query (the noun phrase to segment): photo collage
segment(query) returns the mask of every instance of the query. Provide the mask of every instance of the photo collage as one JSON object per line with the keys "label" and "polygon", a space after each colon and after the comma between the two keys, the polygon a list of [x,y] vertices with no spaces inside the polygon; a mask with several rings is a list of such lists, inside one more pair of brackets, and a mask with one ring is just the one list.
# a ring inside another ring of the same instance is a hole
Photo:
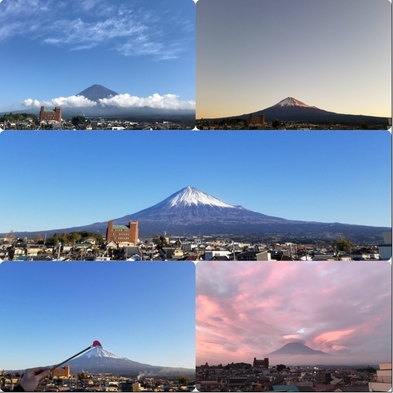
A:
{"label": "photo collage", "polygon": [[392,91],[391,72],[392,2],[388,0],[13,0],[0,0],[0,74],[0,158],[3,170],[0,224],[0,270],[2,317],[0,325],[0,391],[47,392],[387,392],[392,390]]}

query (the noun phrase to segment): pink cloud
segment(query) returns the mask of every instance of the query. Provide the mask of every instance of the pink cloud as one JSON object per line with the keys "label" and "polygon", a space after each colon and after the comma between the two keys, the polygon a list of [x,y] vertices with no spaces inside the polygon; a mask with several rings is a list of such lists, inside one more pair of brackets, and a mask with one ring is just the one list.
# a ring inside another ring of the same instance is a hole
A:
{"label": "pink cloud", "polygon": [[[197,364],[208,362],[222,363],[236,361],[252,362],[253,357],[261,357],[279,348],[286,342],[302,342],[317,350],[328,350],[334,353],[345,351],[356,354],[373,352],[376,356],[390,346],[390,264],[382,262],[269,262],[228,262],[210,261],[197,264]],[[382,339],[376,343],[376,330]]]}
{"label": "pink cloud", "polygon": [[339,349],[347,348],[340,345],[346,338],[346,336],[353,334],[355,331],[355,329],[349,329],[341,331],[331,331],[321,334],[314,338],[313,342],[318,345],[321,346],[326,350],[337,350],[337,348],[341,348]]}

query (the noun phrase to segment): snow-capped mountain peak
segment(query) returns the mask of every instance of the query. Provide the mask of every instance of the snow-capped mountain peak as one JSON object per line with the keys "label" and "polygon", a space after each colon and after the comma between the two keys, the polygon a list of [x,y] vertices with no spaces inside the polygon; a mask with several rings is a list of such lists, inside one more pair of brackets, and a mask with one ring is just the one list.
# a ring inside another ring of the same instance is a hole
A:
{"label": "snow-capped mountain peak", "polygon": [[107,358],[122,359],[122,358],[108,351],[107,351],[100,347],[93,347],[92,349],[87,352],[84,356],[88,358],[96,357]]}
{"label": "snow-capped mountain peak", "polygon": [[205,193],[195,188],[188,186],[177,193],[171,197],[169,201],[170,207],[173,207],[183,205],[187,206],[196,205],[206,205],[213,206],[230,208],[234,208],[235,206],[225,203],[216,198]]}
{"label": "snow-capped mountain peak", "polygon": [[300,107],[310,107],[310,106],[292,97],[287,97],[276,104],[276,106],[285,107],[297,106]]}

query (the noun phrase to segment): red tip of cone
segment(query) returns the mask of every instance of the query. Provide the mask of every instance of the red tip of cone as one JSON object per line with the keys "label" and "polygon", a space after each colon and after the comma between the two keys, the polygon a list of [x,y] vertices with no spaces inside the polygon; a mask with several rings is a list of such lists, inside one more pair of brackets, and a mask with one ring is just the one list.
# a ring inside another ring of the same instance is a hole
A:
{"label": "red tip of cone", "polygon": [[99,341],[95,340],[92,345],[92,347],[98,347],[96,346],[102,347],[101,343]]}

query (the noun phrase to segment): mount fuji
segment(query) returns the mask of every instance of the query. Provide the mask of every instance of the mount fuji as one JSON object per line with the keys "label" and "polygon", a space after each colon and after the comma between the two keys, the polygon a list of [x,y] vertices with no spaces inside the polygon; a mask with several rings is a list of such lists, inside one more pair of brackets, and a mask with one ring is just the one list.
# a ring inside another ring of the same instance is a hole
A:
{"label": "mount fuji", "polygon": [[298,355],[306,356],[319,355],[330,356],[330,355],[324,352],[319,350],[315,350],[301,343],[293,342],[294,343],[289,343],[285,345],[279,349],[268,354],[269,356],[274,355],[289,355],[293,356]]}
{"label": "mount fuji", "polygon": [[85,89],[76,95],[79,96],[83,96],[89,100],[98,102],[100,100],[98,99],[110,98],[110,97],[118,95],[118,93],[103,86],[98,84],[95,84]]}
{"label": "mount fuji", "polygon": [[323,365],[334,364],[347,364],[349,360],[344,357],[338,357],[319,350],[315,350],[299,342],[293,342],[285,345],[277,350],[266,355],[271,363],[272,364],[277,364],[281,363],[283,364],[300,365],[311,364],[315,365],[319,364]]}
{"label": "mount fuji", "polygon": [[[131,119],[134,121],[151,121],[162,121],[187,122],[195,123],[195,109],[183,109],[155,108],[147,106],[140,106],[104,105],[100,104],[100,99],[111,98],[120,94],[99,84],[94,84],[74,95],[77,96],[82,96],[96,103],[95,105],[83,107],[82,106],[72,107],[63,106],[62,111],[62,115],[63,119],[68,119],[74,116],[82,115],[85,117],[100,117],[111,118],[115,117],[121,119]],[[35,107],[27,107],[23,110],[12,112],[15,113],[27,113],[36,114],[40,111]],[[0,116],[7,113],[0,112]]]}
{"label": "mount fuji", "polygon": [[[138,221],[140,237],[144,238],[167,233],[174,236],[197,235],[215,235],[258,237],[303,237],[323,239],[335,239],[339,236],[343,236],[352,241],[367,241],[382,242],[382,232],[390,230],[390,228],[334,223],[326,223],[289,220],[252,211],[243,207],[226,203],[193,187],[186,187],[151,207],[113,220],[113,224],[126,224],[130,221]],[[55,233],[78,231],[84,231],[106,233],[107,221],[79,227],[66,228],[32,232],[16,232],[20,237],[44,232],[48,235]]]}
{"label": "mount fuji", "polygon": [[[283,121],[312,122],[313,123],[329,123],[352,124],[358,124],[362,122],[372,125],[377,124],[388,125],[388,118],[361,115],[343,114],[324,110],[307,104],[292,97],[287,97],[276,104],[272,106],[252,113],[253,115],[258,116],[264,113],[265,117],[265,121],[270,122],[276,119]],[[217,119],[205,119],[208,120],[242,119],[248,119],[249,114],[240,115]]]}
{"label": "mount fuji", "polygon": [[120,357],[100,347],[94,347],[84,354],[64,364],[69,365],[72,373],[75,373],[83,371],[94,373],[109,373],[127,375],[136,375],[140,373],[147,374],[153,376],[170,376],[185,375],[195,377],[195,370],[193,369],[172,367],[154,366],[133,361],[125,357]]}

